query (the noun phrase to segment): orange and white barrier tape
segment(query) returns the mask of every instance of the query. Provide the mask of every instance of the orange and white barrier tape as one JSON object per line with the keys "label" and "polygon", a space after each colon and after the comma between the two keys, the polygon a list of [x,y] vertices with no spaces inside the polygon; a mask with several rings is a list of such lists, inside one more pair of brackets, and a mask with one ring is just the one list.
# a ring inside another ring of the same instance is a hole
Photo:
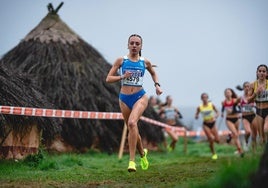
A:
{"label": "orange and white barrier tape", "polygon": [[24,107],[2,106],[0,106],[0,113],[5,114],[16,115],[31,116],[48,117],[67,118],[75,118],[94,119],[123,119],[122,114],[120,113],[99,112],[83,111],[64,110],[48,109]]}
{"label": "orange and white barrier tape", "polygon": [[[104,112],[82,111],[69,110],[49,109],[40,108],[24,107],[2,106],[0,104],[0,113],[3,114],[15,115],[30,116],[48,117],[63,118],[69,118],[90,119],[102,119],[119,120],[123,120],[123,118],[122,113],[118,112]],[[139,119],[148,123],[166,128],[176,132],[180,136],[186,136],[190,137],[197,136],[205,136],[205,133],[202,131],[186,131],[186,129],[182,127],[175,127],[143,116]],[[226,135],[230,133],[230,131],[219,131],[219,135]],[[244,134],[244,131],[240,131],[241,134]]]}
{"label": "orange and white barrier tape", "polygon": [[186,131],[186,129],[182,127],[177,127],[171,126],[169,125],[155,120],[142,116],[140,119],[146,122],[159,126],[170,129],[171,130],[175,131],[182,132]]}
{"label": "orange and white barrier tape", "polygon": [[[13,115],[32,116],[46,117],[65,118],[73,118],[94,119],[108,119],[113,120],[111,119],[118,120],[123,120],[123,118],[122,113],[116,112],[103,112],[83,111],[68,110],[48,109],[41,108],[23,107],[4,106],[0,106],[0,113],[5,114]],[[143,121],[156,125],[180,131],[185,131],[185,128],[173,127],[167,124],[142,116],[141,119]]]}
{"label": "orange and white barrier tape", "polygon": [[[188,131],[184,132],[180,131],[175,133],[177,133],[177,135],[182,136],[193,137],[198,136],[202,137],[206,137],[206,135],[204,131]],[[221,136],[225,136],[231,133],[229,130],[225,130],[223,131],[218,131],[218,135]],[[245,134],[245,131],[243,130],[239,130],[239,134]]]}

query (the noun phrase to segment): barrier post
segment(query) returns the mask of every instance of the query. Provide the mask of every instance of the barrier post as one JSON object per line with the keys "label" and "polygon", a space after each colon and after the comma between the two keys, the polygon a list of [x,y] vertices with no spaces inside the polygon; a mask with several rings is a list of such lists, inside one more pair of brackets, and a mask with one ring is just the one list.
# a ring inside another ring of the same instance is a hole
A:
{"label": "barrier post", "polygon": [[184,154],[187,154],[187,147],[188,141],[187,134],[187,130],[184,130]]}
{"label": "barrier post", "polygon": [[124,149],[125,143],[127,132],[127,126],[125,122],[124,124],[121,140],[120,147],[118,157],[120,160],[122,158]]}

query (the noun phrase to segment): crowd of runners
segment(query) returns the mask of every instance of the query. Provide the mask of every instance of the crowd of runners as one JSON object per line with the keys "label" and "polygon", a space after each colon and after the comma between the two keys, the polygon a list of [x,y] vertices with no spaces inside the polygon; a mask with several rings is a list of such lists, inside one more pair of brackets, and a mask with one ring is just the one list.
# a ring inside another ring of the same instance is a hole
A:
{"label": "crowd of runners", "polygon": [[[241,118],[245,131],[245,143],[248,144],[251,135],[253,147],[255,147],[257,134],[260,138],[261,144],[267,142],[268,128],[268,69],[266,65],[262,64],[257,67],[256,76],[256,80],[250,83],[246,81],[243,85],[244,95],[239,97],[231,88],[226,88],[224,91],[225,98],[222,102],[222,108],[221,113],[216,109],[215,105],[208,100],[208,93],[201,93],[202,102],[197,108],[195,118],[202,114],[203,122],[203,129],[208,139],[212,155],[212,159],[215,160],[218,158],[214,148],[214,142],[219,143],[219,137],[216,125],[216,120],[220,115],[225,118],[227,127],[230,131],[230,139],[234,141],[236,148],[238,154],[243,158],[244,152],[239,137],[239,127]],[[147,157],[148,149],[144,148],[138,128],[138,121],[148,106],[149,100],[143,87],[143,80],[145,73],[145,69],[149,72],[154,83],[156,95],[161,95],[162,91],[154,66],[148,59],[141,56],[142,44],[142,37],[137,34],[132,34],[128,39],[128,47],[129,53],[116,59],[106,78],[107,83],[121,82],[121,87],[119,97],[119,105],[128,129],[129,159],[128,172],[136,172],[136,163],[135,161],[136,149],[140,155],[140,165],[143,170],[147,170],[149,166]],[[177,120],[181,115],[178,109],[172,105],[172,97],[168,96],[164,105],[155,105],[154,109],[165,122],[173,127],[177,125]],[[165,130],[172,139],[170,144],[167,144],[167,150],[173,151],[178,140],[178,135],[168,129]]]}
{"label": "crowd of runners", "polygon": [[[199,114],[201,114],[203,122],[202,127],[207,138],[212,155],[212,159],[218,159],[214,146],[214,143],[219,143],[220,141],[216,123],[218,117],[224,118],[226,125],[230,132],[227,136],[226,140],[227,144],[232,142],[235,145],[236,149],[235,153],[243,157],[246,152],[250,151],[255,152],[257,145],[263,146],[267,142],[268,136],[268,70],[267,65],[262,64],[257,67],[256,76],[256,80],[251,82],[245,81],[242,86],[238,86],[235,88],[244,92],[240,97],[232,88],[226,88],[224,91],[224,98],[221,104],[222,108],[219,111],[214,104],[209,99],[208,93],[201,93],[201,104],[196,108],[195,119],[199,119]],[[151,96],[149,102],[149,103],[155,110],[158,114],[160,118],[170,125],[174,126],[178,125],[176,119],[182,116],[177,108],[171,105],[172,101],[171,96],[167,96],[165,104],[155,96]],[[178,135],[167,130],[168,135],[172,138],[172,143],[166,147],[169,151],[173,150],[178,139]],[[240,140],[240,128],[244,129],[244,140]],[[239,127],[242,123],[243,127]]]}

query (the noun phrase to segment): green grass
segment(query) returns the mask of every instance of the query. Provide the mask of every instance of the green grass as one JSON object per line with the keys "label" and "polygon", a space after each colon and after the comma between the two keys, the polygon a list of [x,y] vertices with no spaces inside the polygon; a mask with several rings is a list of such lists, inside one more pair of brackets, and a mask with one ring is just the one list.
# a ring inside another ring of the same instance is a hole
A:
{"label": "green grass", "polygon": [[[189,141],[187,149],[187,154],[184,154],[182,141],[181,140],[174,152],[157,152],[149,151],[148,159],[149,157],[150,166],[148,170],[143,172],[138,165],[136,173],[127,173],[128,158],[128,154],[124,154],[123,158],[119,160],[117,154],[110,155],[93,151],[83,154],[48,154],[43,152],[38,155],[30,156],[23,161],[0,161],[0,187],[164,187],[249,187],[250,183],[250,177],[258,167],[260,153],[254,155],[249,153],[243,158],[234,155],[235,146],[225,145],[216,145],[217,151],[219,158],[216,162],[210,159],[211,155],[207,143],[197,143]],[[137,164],[139,159],[137,154]]]}

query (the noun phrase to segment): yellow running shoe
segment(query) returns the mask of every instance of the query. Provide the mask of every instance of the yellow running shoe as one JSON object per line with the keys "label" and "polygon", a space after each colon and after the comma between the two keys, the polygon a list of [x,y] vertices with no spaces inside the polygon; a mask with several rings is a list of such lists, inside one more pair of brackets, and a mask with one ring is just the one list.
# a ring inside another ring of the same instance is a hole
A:
{"label": "yellow running shoe", "polygon": [[213,154],[212,157],[213,160],[217,160],[218,158],[217,154]]}
{"label": "yellow running shoe", "polygon": [[133,161],[129,161],[128,172],[136,172],[136,163]]}
{"label": "yellow running shoe", "polygon": [[149,166],[149,163],[147,159],[148,150],[146,149],[142,150],[144,151],[144,155],[145,156],[141,157],[141,162],[140,160],[141,167],[143,170],[147,170]]}
{"label": "yellow running shoe", "polygon": [[170,146],[167,147],[168,152],[172,152],[173,150],[174,149]]}

